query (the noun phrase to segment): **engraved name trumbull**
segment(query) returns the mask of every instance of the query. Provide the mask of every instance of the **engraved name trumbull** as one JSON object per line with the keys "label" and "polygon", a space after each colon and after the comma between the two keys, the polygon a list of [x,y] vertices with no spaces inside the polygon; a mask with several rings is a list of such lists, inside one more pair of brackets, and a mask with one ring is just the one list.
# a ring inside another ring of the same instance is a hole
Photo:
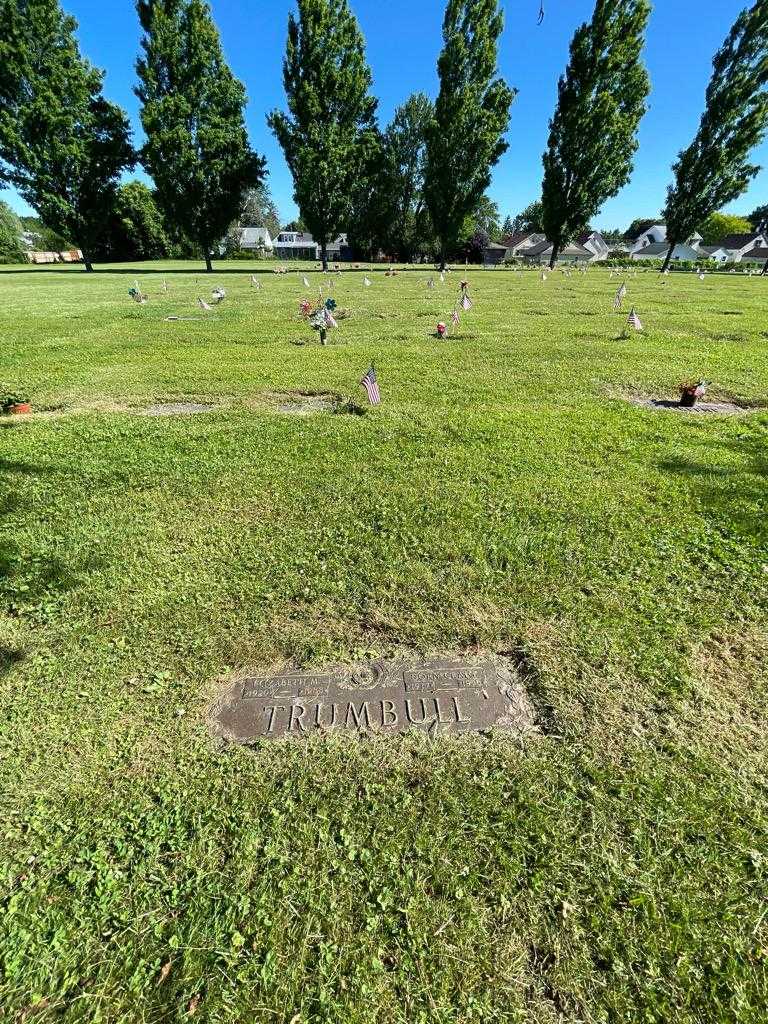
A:
{"label": "engraved name trumbull", "polygon": [[313,734],[343,731],[397,734],[414,728],[435,733],[462,733],[484,731],[494,728],[523,732],[532,729],[534,715],[512,666],[502,657],[479,661],[452,661],[437,658],[417,664],[396,661],[354,666],[335,666],[319,673],[288,672],[283,674],[242,677],[233,682],[212,713],[212,725],[218,734],[236,742],[247,743],[262,739],[305,738]]}

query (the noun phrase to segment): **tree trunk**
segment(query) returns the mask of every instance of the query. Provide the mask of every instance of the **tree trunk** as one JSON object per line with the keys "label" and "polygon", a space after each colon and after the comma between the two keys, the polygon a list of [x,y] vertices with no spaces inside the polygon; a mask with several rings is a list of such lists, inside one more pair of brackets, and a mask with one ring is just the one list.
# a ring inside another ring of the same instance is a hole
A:
{"label": "tree trunk", "polygon": [[767,259],[762,271],[761,276],[768,276],[768,261]]}
{"label": "tree trunk", "polygon": [[83,252],[83,260],[85,272],[93,272],[93,265],[90,258]]}
{"label": "tree trunk", "polygon": [[206,272],[211,273],[213,272],[212,260],[211,259],[211,254],[206,250],[204,254],[205,261],[206,265]]}
{"label": "tree trunk", "polygon": [[549,269],[554,270],[561,247],[560,241],[553,244],[552,253],[549,264]]}
{"label": "tree trunk", "polygon": [[439,268],[441,272],[446,271],[446,260],[444,251],[441,248],[439,258],[439,264],[440,264]]}
{"label": "tree trunk", "polygon": [[662,274],[669,268],[676,243],[673,241],[670,246],[668,251],[663,265],[661,271]]}
{"label": "tree trunk", "polygon": [[327,243],[324,239],[321,242],[321,252],[322,268],[323,272],[327,273],[329,269],[328,262]]}

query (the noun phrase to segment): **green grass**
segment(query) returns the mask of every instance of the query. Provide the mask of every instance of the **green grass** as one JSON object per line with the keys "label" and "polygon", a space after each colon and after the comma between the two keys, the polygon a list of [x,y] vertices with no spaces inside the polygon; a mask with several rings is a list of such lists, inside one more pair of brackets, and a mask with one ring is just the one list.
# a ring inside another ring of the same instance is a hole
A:
{"label": "green grass", "polygon": [[[341,276],[332,293],[351,314],[322,349],[298,315],[302,277],[266,275],[260,293],[248,281],[264,264],[223,264],[210,279],[191,264],[154,264],[131,268],[0,271],[0,386],[30,393],[38,415],[0,422],[0,752],[2,873],[0,1020],[276,1024],[763,1023],[768,997],[767,591],[768,279],[640,275],[627,283],[646,332],[619,341],[625,316],[610,309],[618,281],[593,268],[585,278],[471,271],[474,308],[446,343],[430,336],[452,308],[459,274],[428,292],[429,272]],[[519,744],[507,738],[310,741],[235,748],[216,745],[205,726],[210,703],[234,671],[291,661],[303,666],[407,653],[466,651],[513,651],[538,712],[542,733]],[[620,399],[633,392],[673,396],[680,381],[699,374],[714,380],[713,394],[756,407],[747,417],[714,418],[644,410]],[[375,357],[384,402],[364,415],[284,416],[269,403],[268,392],[331,392],[363,404],[358,379]],[[211,400],[217,409],[199,416],[154,419],[137,413],[153,401]],[[228,289],[227,303],[205,322],[168,323],[166,315],[197,315],[194,299],[219,282]],[[126,294],[136,275],[152,299],[140,308]]]}

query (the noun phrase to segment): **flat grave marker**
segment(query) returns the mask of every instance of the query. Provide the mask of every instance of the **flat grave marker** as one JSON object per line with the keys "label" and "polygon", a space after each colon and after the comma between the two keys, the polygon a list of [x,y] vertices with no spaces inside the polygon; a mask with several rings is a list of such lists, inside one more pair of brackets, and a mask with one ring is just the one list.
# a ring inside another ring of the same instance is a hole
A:
{"label": "flat grave marker", "polygon": [[520,734],[534,729],[534,713],[510,660],[496,656],[479,659],[431,659],[423,661],[381,661],[359,666],[335,666],[316,673],[292,672],[241,677],[234,681],[212,711],[211,722],[214,732],[222,738],[245,744],[264,739],[307,738],[312,735],[345,732],[394,735],[416,729],[434,734],[461,734],[499,729]]}

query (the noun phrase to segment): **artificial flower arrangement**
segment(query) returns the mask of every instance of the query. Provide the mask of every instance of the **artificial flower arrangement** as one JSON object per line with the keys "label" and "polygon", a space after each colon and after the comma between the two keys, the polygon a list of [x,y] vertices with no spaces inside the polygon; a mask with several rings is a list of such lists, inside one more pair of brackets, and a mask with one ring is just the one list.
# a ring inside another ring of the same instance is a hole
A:
{"label": "artificial flower arrangement", "polygon": [[697,400],[704,397],[710,382],[702,379],[701,380],[687,381],[680,385],[680,406],[691,408],[694,407]]}
{"label": "artificial flower arrangement", "polygon": [[327,330],[338,326],[337,321],[332,314],[338,305],[332,297],[323,301],[321,297],[317,305],[313,305],[309,300],[305,299],[300,303],[300,312],[314,330],[318,331],[321,344],[325,345],[327,341]]}

